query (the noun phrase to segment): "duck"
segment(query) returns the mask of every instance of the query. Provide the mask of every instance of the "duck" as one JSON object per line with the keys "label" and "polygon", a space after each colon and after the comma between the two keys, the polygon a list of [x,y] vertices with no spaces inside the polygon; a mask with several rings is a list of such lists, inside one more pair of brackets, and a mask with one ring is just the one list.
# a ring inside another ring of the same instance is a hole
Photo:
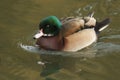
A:
{"label": "duck", "polygon": [[41,20],[41,22],[39,24],[39,29],[37,33],[32,37],[35,39],[36,39],[36,44],[39,48],[47,50],[58,51],[60,51],[75,52],[85,48],[89,46],[93,43],[97,41],[99,33],[103,30],[109,25],[110,21],[110,19],[108,18],[105,19],[100,22],[99,22],[93,17],[93,13],[88,16],[84,17],[77,17],[61,19],[61,20],[59,19],[55,16],[49,16]]}

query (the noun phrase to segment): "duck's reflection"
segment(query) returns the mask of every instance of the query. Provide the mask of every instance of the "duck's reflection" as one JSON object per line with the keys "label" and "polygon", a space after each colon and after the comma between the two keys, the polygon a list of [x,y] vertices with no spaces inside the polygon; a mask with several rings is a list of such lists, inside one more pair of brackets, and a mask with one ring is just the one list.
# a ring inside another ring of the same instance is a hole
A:
{"label": "duck's reflection", "polygon": [[60,67],[59,63],[60,63],[59,59],[60,61],[60,56],[56,56],[46,55],[40,55],[40,58],[43,60],[41,61],[45,63],[43,67],[43,69],[40,75],[43,76],[47,76],[51,74],[56,73],[58,70],[59,72]]}
{"label": "duck's reflection", "polygon": [[63,56],[65,57],[58,55],[40,55],[40,58],[43,60],[41,61],[45,63],[43,67],[43,69],[40,75],[43,76],[47,76],[51,74],[53,74],[59,72],[59,70],[64,68],[70,70],[71,70],[75,68],[76,61],[78,61],[76,59],[78,58],[67,57]]}

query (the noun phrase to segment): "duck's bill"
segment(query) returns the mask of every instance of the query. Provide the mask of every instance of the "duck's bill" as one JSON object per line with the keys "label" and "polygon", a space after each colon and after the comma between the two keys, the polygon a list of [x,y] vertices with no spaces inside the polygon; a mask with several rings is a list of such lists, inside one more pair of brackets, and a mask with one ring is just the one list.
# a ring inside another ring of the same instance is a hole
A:
{"label": "duck's bill", "polygon": [[38,33],[33,36],[33,39],[37,39],[43,36],[44,34],[42,30],[41,29]]}

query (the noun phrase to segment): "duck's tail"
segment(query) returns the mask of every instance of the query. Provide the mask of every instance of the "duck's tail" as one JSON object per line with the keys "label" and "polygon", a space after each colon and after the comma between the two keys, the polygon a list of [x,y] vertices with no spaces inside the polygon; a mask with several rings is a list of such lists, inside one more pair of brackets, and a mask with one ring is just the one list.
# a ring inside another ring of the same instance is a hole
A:
{"label": "duck's tail", "polygon": [[107,27],[108,27],[109,23],[110,23],[110,19],[108,18],[106,18],[106,19],[100,22],[97,22],[95,28],[94,28],[96,33],[98,33],[103,30]]}

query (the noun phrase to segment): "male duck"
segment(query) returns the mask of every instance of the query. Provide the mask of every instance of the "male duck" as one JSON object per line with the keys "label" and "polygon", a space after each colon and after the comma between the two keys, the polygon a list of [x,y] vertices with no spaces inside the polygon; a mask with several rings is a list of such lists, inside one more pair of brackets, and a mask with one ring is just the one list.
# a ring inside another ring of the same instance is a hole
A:
{"label": "male duck", "polygon": [[93,16],[93,14],[90,15],[90,16],[82,18],[70,18],[64,19],[60,21],[56,16],[50,16],[42,20],[39,25],[39,31],[34,37],[34,39],[37,39],[37,42],[36,43],[40,48],[48,50],[53,50],[66,51],[70,51],[74,52],[82,49],[90,45],[97,40],[97,33],[98,33],[102,30],[107,27],[110,22],[110,20],[108,18],[104,20],[101,22],[96,22],[96,20]]}

